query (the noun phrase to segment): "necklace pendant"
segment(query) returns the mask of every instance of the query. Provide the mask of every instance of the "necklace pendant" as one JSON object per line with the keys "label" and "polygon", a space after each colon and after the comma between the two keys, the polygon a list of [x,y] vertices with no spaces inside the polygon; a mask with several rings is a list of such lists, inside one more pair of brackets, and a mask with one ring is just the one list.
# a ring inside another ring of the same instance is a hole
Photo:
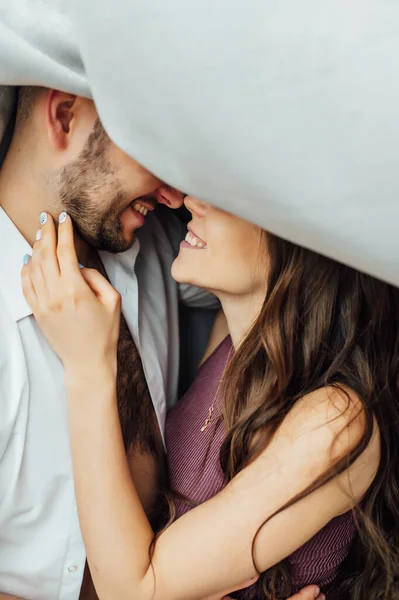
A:
{"label": "necklace pendant", "polygon": [[203,432],[207,429],[212,420],[212,416],[214,408],[214,405],[212,405],[209,409],[208,417],[207,418],[203,426],[202,426],[200,431]]}

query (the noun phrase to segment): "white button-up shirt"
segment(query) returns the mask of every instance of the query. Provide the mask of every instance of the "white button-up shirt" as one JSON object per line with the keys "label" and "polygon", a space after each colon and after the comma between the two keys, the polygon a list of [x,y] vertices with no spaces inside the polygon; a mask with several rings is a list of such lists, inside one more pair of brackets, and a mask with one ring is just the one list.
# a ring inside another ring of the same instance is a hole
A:
{"label": "white button-up shirt", "polygon": [[[77,515],[68,431],[67,406],[62,365],[42,334],[22,293],[20,275],[23,256],[32,249],[0,207],[0,522],[0,591],[28,600],[78,600],[86,558]],[[109,279],[122,296],[123,313],[142,358],[144,370],[160,426],[163,432],[167,406],[174,402],[176,396],[179,358],[178,298],[193,306],[215,307],[215,299],[205,292],[189,286],[179,285],[171,278],[170,267],[182,237],[182,227],[172,214],[162,223],[155,214],[150,214],[133,247],[119,256],[100,252]]]}

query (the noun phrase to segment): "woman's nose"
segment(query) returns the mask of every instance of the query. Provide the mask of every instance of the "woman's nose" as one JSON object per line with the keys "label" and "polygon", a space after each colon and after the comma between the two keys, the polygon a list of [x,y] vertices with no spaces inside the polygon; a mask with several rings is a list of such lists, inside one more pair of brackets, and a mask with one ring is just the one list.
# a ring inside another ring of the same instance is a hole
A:
{"label": "woman's nose", "polygon": [[184,203],[186,207],[192,214],[196,214],[198,216],[204,216],[207,211],[209,205],[207,203],[192,196],[185,196]]}
{"label": "woman's nose", "polygon": [[172,209],[176,209],[182,206],[185,195],[181,192],[169,186],[163,185],[156,191],[155,195],[157,202],[165,205]]}

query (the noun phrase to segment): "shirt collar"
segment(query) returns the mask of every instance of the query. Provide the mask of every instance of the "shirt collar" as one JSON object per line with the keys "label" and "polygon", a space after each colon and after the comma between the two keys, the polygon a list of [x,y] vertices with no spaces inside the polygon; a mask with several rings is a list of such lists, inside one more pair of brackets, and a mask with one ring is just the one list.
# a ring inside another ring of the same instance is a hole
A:
{"label": "shirt collar", "polygon": [[106,251],[99,251],[99,254],[103,263],[104,267],[111,282],[113,284],[115,272],[120,265],[126,272],[134,272],[137,256],[140,250],[140,244],[139,240],[136,236],[132,247],[126,251],[121,253],[110,253]]}
{"label": "shirt collar", "polygon": [[[32,311],[23,294],[21,280],[21,272],[24,255],[33,253],[31,247],[8,216],[0,206],[0,238],[1,242],[0,257],[0,290],[6,300],[10,313],[16,322],[28,316],[32,315]],[[134,272],[136,259],[140,249],[140,242],[136,236],[133,246],[125,252],[118,254],[113,254],[103,251],[99,253],[111,282],[114,281],[118,264],[127,272]]]}
{"label": "shirt collar", "polygon": [[21,272],[24,255],[33,253],[31,247],[2,208],[0,206],[0,238],[1,242],[0,257],[0,291],[4,297],[8,306],[10,313],[16,322],[33,314],[23,294],[21,280]]}

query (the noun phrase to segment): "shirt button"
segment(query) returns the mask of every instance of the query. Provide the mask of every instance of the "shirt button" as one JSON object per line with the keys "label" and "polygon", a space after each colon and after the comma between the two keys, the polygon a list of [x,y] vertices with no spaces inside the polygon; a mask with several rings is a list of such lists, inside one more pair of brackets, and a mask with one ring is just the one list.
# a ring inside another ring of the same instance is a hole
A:
{"label": "shirt button", "polygon": [[68,572],[76,572],[78,570],[78,566],[76,565],[70,565],[68,568]]}

